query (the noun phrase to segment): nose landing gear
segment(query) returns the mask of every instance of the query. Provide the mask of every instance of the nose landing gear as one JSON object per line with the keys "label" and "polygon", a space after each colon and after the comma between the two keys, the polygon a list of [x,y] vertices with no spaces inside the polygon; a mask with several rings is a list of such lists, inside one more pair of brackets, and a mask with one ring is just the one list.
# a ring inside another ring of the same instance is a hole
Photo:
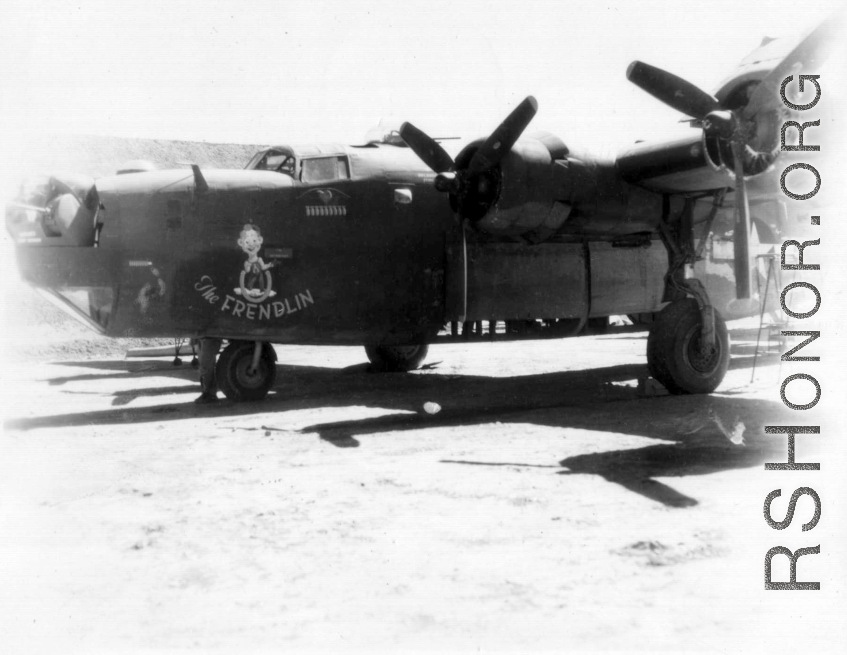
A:
{"label": "nose landing gear", "polygon": [[276,374],[276,355],[272,345],[268,343],[245,341],[231,341],[221,354],[217,362],[216,373],[219,388],[230,401],[255,401],[264,398],[275,382]]}

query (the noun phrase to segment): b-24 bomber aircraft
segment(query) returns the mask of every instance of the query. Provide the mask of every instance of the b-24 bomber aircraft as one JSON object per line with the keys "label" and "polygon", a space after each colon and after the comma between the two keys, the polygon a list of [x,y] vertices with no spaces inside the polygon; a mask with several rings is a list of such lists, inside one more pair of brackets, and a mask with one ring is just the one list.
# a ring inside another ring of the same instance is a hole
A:
{"label": "b-24 bomber aircraft", "polygon": [[774,165],[780,157],[779,128],[786,114],[778,93],[783,78],[821,63],[835,37],[835,26],[826,22],[787,52],[767,43],[754,52],[712,95],[663,70],[635,61],[626,72],[629,80],[692,119],[691,136],[657,143],[639,143],[612,160],[573,150],[551,133],[524,133],[539,107],[532,96],[523,100],[489,137],[470,142],[455,155],[410,123],[362,146],[271,147],[260,151],[243,170],[188,169],[143,171],[100,178],[54,176],[7,206],[6,224],[14,239],[21,277],[100,333],[116,337],[222,338],[229,341],[216,364],[220,387],[230,400],[262,399],[275,382],[276,344],[363,344],[371,361],[383,370],[409,370],[421,364],[429,344],[446,324],[463,325],[467,337],[486,320],[496,339],[575,335],[591,320],[612,315],[652,316],[646,354],[650,373],[672,393],[710,393],[721,383],[729,364],[728,330],[706,287],[692,273],[717,212],[727,203],[733,208],[735,294],[740,301],[753,301],[754,255],[748,238],[755,222],[758,235],[780,236],[786,219],[774,191]]}

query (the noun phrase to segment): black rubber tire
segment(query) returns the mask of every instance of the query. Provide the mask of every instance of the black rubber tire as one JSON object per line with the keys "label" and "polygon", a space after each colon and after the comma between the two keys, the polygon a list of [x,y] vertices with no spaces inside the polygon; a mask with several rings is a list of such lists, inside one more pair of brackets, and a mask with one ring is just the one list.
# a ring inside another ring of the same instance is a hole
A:
{"label": "black rubber tire", "polygon": [[407,372],[418,368],[428,354],[428,343],[413,343],[404,345],[382,346],[365,345],[365,350],[374,370],[381,372]]}
{"label": "black rubber tire", "polygon": [[602,316],[600,317],[589,318],[587,322],[587,329],[591,332],[600,334],[604,334],[607,332],[609,325],[609,316]]}
{"label": "black rubber tire", "polygon": [[728,333],[725,322],[719,313],[715,310],[715,328],[716,334],[715,349],[706,355],[700,354],[699,341],[702,325],[702,319],[697,301],[690,297],[671,304],[658,314],[649,332],[647,347],[648,368],[652,377],[664,385],[671,394],[703,394],[713,392],[721,383],[728,369],[730,357],[730,346]]}
{"label": "black rubber tire", "polygon": [[264,342],[257,372],[251,375],[249,371],[252,362],[255,344],[249,341],[233,341],[224,349],[219,358],[216,367],[216,375],[219,388],[229,400],[238,402],[245,401],[255,401],[263,399],[273,386],[276,378],[276,357],[275,352],[271,344]]}

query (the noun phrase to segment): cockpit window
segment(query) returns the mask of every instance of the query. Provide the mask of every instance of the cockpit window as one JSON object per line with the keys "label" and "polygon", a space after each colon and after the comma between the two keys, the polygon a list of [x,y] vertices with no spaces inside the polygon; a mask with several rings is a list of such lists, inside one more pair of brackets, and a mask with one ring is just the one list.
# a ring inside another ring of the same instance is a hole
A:
{"label": "cockpit window", "polygon": [[349,179],[349,166],[346,156],[333,156],[331,157],[325,157],[306,159],[302,161],[301,168],[301,181],[308,183],[320,183],[342,179]]}
{"label": "cockpit window", "polygon": [[284,173],[293,177],[294,173],[294,158],[286,155],[278,155],[274,156],[268,156],[267,159],[265,169],[268,170]]}
{"label": "cockpit window", "polygon": [[256,170],[266,170],[283,173],[292,177],[294,176],[296,163],[293,156],[282,153],[272,150],[258,153],[248,164],[246,168]]}

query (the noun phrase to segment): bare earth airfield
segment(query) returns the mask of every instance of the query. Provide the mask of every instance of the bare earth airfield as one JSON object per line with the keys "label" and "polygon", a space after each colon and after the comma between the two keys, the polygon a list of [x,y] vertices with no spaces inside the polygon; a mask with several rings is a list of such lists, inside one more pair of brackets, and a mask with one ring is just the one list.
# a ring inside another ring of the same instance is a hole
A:
{"label": "bare earth airfield", "polygon": [[[757,323],[730,323],[733,364],[718,392],[710,396],[652,396],[638,391],[638,380],[647,376],[644,330],[546,341],[433,345],[424,369],[406,374],[371,374],[362,347],[279,347],[278,383],[266,401],[197,408],[197,370],[164,358],[124,359],[126,343],[85,336],[16,289],[7,290],[8,330],[3,378],[6,411],[0,477],[3,510],[0,558],[7,566],[0,603],[6,609],[2,634],[5,652],[144,648],[252,650],[323,648],[437,649],[628,648],[735,649],[774,625],[761,591],[762,557],[769,544],[761,512],[763,462],[784,459],[785,443],[765,437],[762,425],[784,420],[786,410],[779,401],[780,357],[764,336],[751,384]],[[788,575],[775,560],[775,580]]]}
{"label": "bare earth airfield", "polygon": [[[626,649],[634,638],[643,646],[715,648],[750,629],[755,617],[739,608],[760,594],[761,554],[748,536],[761,519],[756,475],[781,446],[764,438],[762,426],[783,412],[773,393],[779,367],[776,353],[759,357],[755,384],[750,383],[755,329],[733,329],[733,366],[719,392],[709,397],[641,397],[636,380],[646,375],[643,332],[546,341],[433,345],[425,370],[407,374],[370,374],[362,348],[281,347],[278,382],[265,402],[197,409],[196,370],[172,365],[170,358],[130,359],[97,352],[96,343],[56,337],[58,356],[12,362],[4,371],[6,389],[15,391],[6,419],[3,496],[18,499],[4,518],[2,556],[12,576],[1,592],[7,612],[6,643],[18,646],[194,648],[371,647],[527,648],[532,646]],[[720,428],[743,422],[745,445],[733,445]],[[436,415],[424,411],[425,402],[441,405]]]}

